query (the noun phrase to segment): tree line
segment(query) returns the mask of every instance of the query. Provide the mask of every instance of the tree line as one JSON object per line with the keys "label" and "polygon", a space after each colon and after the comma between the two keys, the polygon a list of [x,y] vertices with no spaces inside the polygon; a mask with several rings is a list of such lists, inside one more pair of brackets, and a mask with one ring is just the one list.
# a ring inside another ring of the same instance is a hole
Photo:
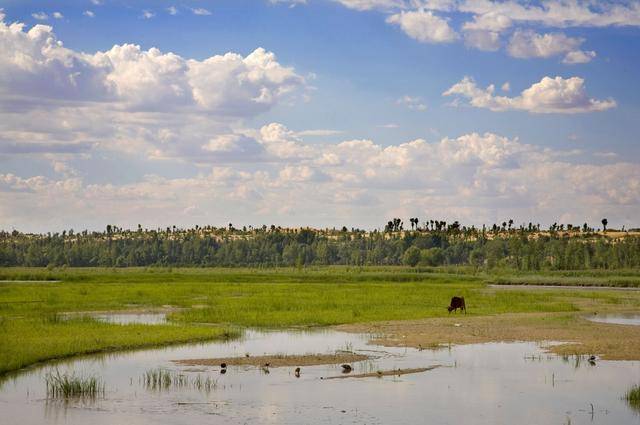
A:
{"label": "tree line", "polygon": [[485,268],[505,267],[521,270],[559,270],[600,268],[607,269],[640,267],[640,238],[632,233],[622,237],[611,238],[587,225],[575,226],[554,224],[542,233],[539,225],[529,224],[515,227],[512,220],[480,228],[437,220],[421,222],[416,218],[410,218],[411,229],[404,229],[403,221],[397,218],[386,223],[384,230],[336,229],[285,228],[270,226],[236,228],[231,223],[224,227],[207,226],[181,229],[174,226],[163,229],[124,229],[110,225],[102,232],[76,232],[72,230],[50,234],[29,234],[16,231],[0,231],[0,266],[28,266],[32,267],[61,266],[84,267],[173,266],[291,266],[326,265],[400,265],[421,266],[468,265]]}

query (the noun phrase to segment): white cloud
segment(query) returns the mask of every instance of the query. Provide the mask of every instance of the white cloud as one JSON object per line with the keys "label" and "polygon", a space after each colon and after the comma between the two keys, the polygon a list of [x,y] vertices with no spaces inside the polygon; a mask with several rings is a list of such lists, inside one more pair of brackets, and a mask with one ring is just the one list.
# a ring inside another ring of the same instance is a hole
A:
{"label": "white cloud", "polygon": [[583,39],[569,37],[561,33],[555,33],[539,34],[529,30],[517,30],[511,37],[507,50],[510,55],[517,58],[547,58],[565,54],[575,56],[579,54],[577,50],[584,41]]}
{"label": "white cloud", "polygon": [[129,44],[115,45],[112,49],[91,55],[67,49],[56,38],[50,26],[37,25],[25,32],[22,24],[6,24],[0,21],[0,101],[8,96],[18,96],[40,102],[45,98],[62,102],[85,100],[101,102],[116,102],[129,109],[150,111],[184,109],[199,110],[222,115],[238,116],[251,115],[267,110],[306,83],[293,69],[279,65],[275,54],[259,48],[246,57],[233,53],[213,56],[202,61],[187,59],[172,53],[164,53],[154,47],[145,51],[138,46]]}
{"label": "white cloud", "polygon": [[53,12],[52,16],[56,19],[63,19],[64,17],[62,13],[58,12]]}
{"label": "white cloud", "polygon": [[533,2],[522,2],[511,0],[504,1],[484,0],[462,0],[457,7],[457,11],[476,14],[497,13],[508,17],[514,21],[538,23],[553,27],[590,26],[600,27],[609,26],[640,25],[640,3],[634,0],[622,3],[614,2],[595,2],[587,0],[549,0],[541,3]]}
{"label": "white cloud", "polygon": [[49,16],[44,12],[35,12],[37,13],[32,13],[32,15],[31,15],[34,19],[41,20],[48,20],[49,18]]}
{"label": "white cloud", "polygon": [[170,6],[166,8],[167,13],[169,13],[171,15],[177,15],[178,13],[178,9],[174,6]]}
{"label": "white cloud", "polygon": [[87,10],[83,12],[83,15],[88,17],[93,18],[95,17],[95,13],[93,11]]}
{"label": "white cloud", "polygon": [[212,14],[210,11],[204,8],[192,8],[191,10],[193,14],[201,16],[207,16]]}
{"label": "white cloud", "polygon": [[323,137],[337,135],[344,132],[339,130],[323,129],[315,129],[313,130],[306,130],[297,132],[296,135],[299,137]]}
{"label": "white cloud", "polygon": [[500,34],[512,26],[512,20],[503,15],[491,12],[480,15],[475,15],[473,20],[465,23],[462,26],[465,43],[469,46],[486,51],[494,51],[499,49],[500,45]]}
{"label": "white cloud", "polygon": [[567,53],[562,61],[565,64],[581,64],[589,62],[596,57],[596,51],[586,51],[578,50],[576,51],[572,51]]}
{"label": "white cloud", "polygon": [[[570,151],[547,150],[493,133],[471,133],[432,142],[421,139],[383,146],[370,140],[351,140],[335,144],[309,145],[296,142],[300,148],[308,149],[312,155],[259,164],[262,159],[245,150],[251,143],[232,134],[214,139],[210,142],[211,154],[226,155],[238,153],[234,165],[211,167],[209,171],[187,178],[172,178],[150,175],[126,184],[93,184],[85,181],[64,163],[53,165],[60,178],[39,176],[23,177],[8,173],[0,174],[0,213],[3,223],[26,230],[48,230],[72,223],[77,228],[86,226],[102,228],[105,221],[135,227],[138,222],[154,227],[168,224],[191,225],[192,213],[198,211],[198,219],[213,223],[233,221],[250,224],[272,223],[287,225],[353,225],[377,227],[389,216],[435,217],[448,210],[449,219],[478,224],[509,216],[522,220],[536,219],[543,223],[557,221],[559,216],[567,216],[567,221],[592,222],[605,215],[617,222],[629,222],[640,205],[640,166],[622,161],[609,153],[592,157],[576,156]],[[290,131],[277,122],[265,127],[263,145],[291,136]],[[59,213],[54,215],[46,213],[53,208]]]}
{"label": "white cloud", "polygon": [[428,108],[421,97],[414,97],[406,95],[396,100],[396,105],[402,105],[412,110],[419,111],[424,111]]}
{"label": "white cloud", "polygon": [[509,82],[505,82],[501,87],[502,91],[507,92],[509,92],[511,88]]}
{"label": "white cloud", "polygon": [[91,3],[96,6],[101,6],[103,3],[103,1],[101,0],[91,0]]}
{"label": "white cloud", "polygon": [[447,43],[456,40],[458,36],[445,19],[435,15],[430,11],[421,9],[407,12],[403,11],[387,18],[387,23],[399,25],[402,30],[410,37],[424,43]]}
{"label": "white cloud", "polygon": [[155,13],[151,11],[147,10],[143,10],[141,17],[145,19],[150,19],[154,17],[155,17]]}
{"label": "white cloud", "polygon": [[361,11],[377,9],[380,10],[388,10],[397,8],[401,8],[405,6],[405,2],[402,0],[333,0],[340,3],[348,8],[357,10]]}
{"label": "white cloud", "polygon": [[525,90],[518,97],[494,96],[495,87],[491,85],[484,89],[478,87],[473,79],[466,77],[443,93],[444,96],[458,95],[468,99],[471,106],[490,109],[494,111],[520,110],[535,113],[563,113],[567,114],[603,111],[615,107],[616,103],[613,99],[599,100],[587,97],[583,78],[573,77],[566,79],[558,76],[554,78],[546,77]]}

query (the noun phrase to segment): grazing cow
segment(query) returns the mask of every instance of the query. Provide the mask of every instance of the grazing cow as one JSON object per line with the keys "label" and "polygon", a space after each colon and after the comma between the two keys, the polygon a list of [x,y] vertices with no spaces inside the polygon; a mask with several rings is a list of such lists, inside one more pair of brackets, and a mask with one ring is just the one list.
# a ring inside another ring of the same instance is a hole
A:
{"label": "grazing cow", "polygon": [[455,311],[454,312],[458,309],[465,312],[466,315],[466,309],[464,297],[459,297],[455,296],[451,298],[450,306],[446,308],[448,309],[449,313],[451,313],[451,311]]}

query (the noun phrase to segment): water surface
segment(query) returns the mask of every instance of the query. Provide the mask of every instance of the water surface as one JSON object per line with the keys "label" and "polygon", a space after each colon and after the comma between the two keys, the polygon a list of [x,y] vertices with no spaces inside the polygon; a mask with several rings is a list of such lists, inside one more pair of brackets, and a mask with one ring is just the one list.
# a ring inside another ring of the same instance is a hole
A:
{"label": "water surface", "polygon": [[[248,331],[242,340],[199,344],[87,357],[31,369],[6,380],[0,386],[0,415],[3,424],[132,424],[210,424],[214,423],[281,424],[392,424],[559,424],[639,424],[640,417],[620,397],[633,384],[640,383],[640,362],[598,361],[596,365],[550,355],[534,343],[497,343],[456,346],[435,351],[380,347],[368,344],[369,336],[325,330],[312,332],[292,331],[272,332]],[[176,359],[275,354],[331,353],[337,350],[351,350],[372,355],[370,360],[354,364],[354,373],[393,369],[426,367],[438,364],[442,367],[423,373],[398,377],[328,380],[320,378],[341,374],[339,365],[303,367],[300,378],[296,378],[292,368],[271,368],[269,375],[255,367],[229,367],[225,375],[220,374],[219,367],[183,367],[171,362]],[[106,383],[106,396],[92,401],[73,401],[65,402],[46,400],[44,373],[55,368],[62,371],[99,375]],[[216,388],[209,392],[187,387],[175,390],[149,390],[139,378],[146,370],[160,367],[195,378],[198,374],[216,379]]]}
{"label": "water surface", "polygon": [[614,324],[629,325],[640,325],[640,314],[599,314],[593,315],[586,316],[587,320],[595,322],[604,323]]}

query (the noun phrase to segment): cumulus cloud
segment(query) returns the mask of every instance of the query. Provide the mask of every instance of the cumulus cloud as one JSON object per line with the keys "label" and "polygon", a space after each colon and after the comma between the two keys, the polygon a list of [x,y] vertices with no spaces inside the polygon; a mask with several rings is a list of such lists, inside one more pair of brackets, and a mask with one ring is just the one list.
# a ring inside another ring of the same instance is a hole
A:
{"label": "cumulus cloud", "polygon": [[[450,212],[451,218],[477,224],[510,216],[524,220],[535,217],[543,222],[552,222],[565,215],[578,222],[599,220],[602,215],[621,222],[640,206],[640,167],[608,155],[605,165],[600,157],[576,156],[569,151],[551,151],[493,133],[470,133],[430,142],[422,139],[382,146],[371,140],[349,140],[334,144],[308,145],[297,141],[298,148],[308,150],[310,155],[257,165],[255,156],[247,155],[246,147],[256,142],[231,135],[212,139],[208,146],[211,152],[225,154],[245,149],[244,164],[211,167],[210,171],[188,178],[169,178],[153,175],[125,184],[98,184],[86,182],[65,164],[52,164],[59,178],[0,174],[0,203],[6,207],[0,212],[3,222],[21,228],[38,223],[45,231],[57,224],[94,225],[102,228],[105,222],[104,211],[109,211],[109,221],[134,226],[140,221],[147,225],[192,224],[184,213],[198,211],[199,219],[211,223],[221,222],[272,223],[295,225],[330,225],[353,224],[376,228],[385,217],[395,215],[441,216],[443,208]],[[264,137],[258,142],[264,146],[292,137],[290,132],[283,124],[273,123],[262,129]],[[54,206],[58,214],[46,214]]]}
{"label": "cumulus cloud", "polygon": [[602,111],[616,107],[616,103],[613,99],[599,100],[588,97],[583,79],[579,77],[563,78],[558,76],[554,78],[545,77],[539,82],[526,89],[517,97],[498,96],[494,94],[495,88],[492,84],[485,89],[479,88],[472,78],[466,77],[443,93],[444,96],[450,96],[457,95],[468,99],[470,105],[479,108],[484,108],[496,111],[521,110],[533,113],[558,113],[569,114]]}
{"label": "cumulus cloud", "polygon": [[511,19],[504,15],[491,12],[480,15],[475,15],[472,21],[466,22],[462,25],[464,40],[467,45],[481,50],[490,51],[498,50],[500,46],[500,34],[511,27],[512,23]]}
{"label": "cumulus cloud", "polygon": [[565,55],[563,62],[568,64],[583,63],[589,62],[595,56],[595,52],[587,52],[578,50],[581,45],[585,40],[581,38],[573,38],[561,33],[555,33],[539,34],[529,30],[517,30],[511,37],[507,50],[510,55],[517,58],[547,58],[560,55]]}
{"label": "cumulus cloud", "polygon": [[94,12],[90,10],[87,10],[83,12],[83,15],[88,17],[93,18],[95,17],[95,13]]}
{"label": "cumulus cloud", "polygon": [[169,13],[171,15],[177,15],[178,13],[178,9],[174,6],[170,6],[166,8],[167,13]]}
{"label": "cumulus cloud", "polygon": [[572,51],[567,53],[562,61],[563,63],[568,64],[579,64],[588,63],[596,57],[596,51],[586,51],[578,50],[576,51]]}
{"label": "cumulus cloud", "polygon": [[63,19],[64,17],[62,13],[58,12],[55,12],[51,15],[56,19]]}
{"label": "cumulus cloud", "polygon": [[266,110],[298,88],[303,87],[306,81],[291,68],[282,66],[273,53],[260,48],[245,57],[235,53],[212,56],[201,61],[183,58],[173,53],[164,53],[155,48],[144,50],[133,44],[115,45],[109,51],[86,54],[67,49],[56,37],[50,26],[37,25],[26,31],[21,23],[6,24],[0,21],[0,103],[12,96],[32,98],[39,102],[44,98],[65,102],[69,101],[118,102],[129,109],[150,111],[180,108],[187,108],[225,115],[250,115]]}
{"label": "cumulus cloud", "polygon": [[414,11],[402,12],[392,15],[387,18],[387,22],[391,24],[397,25],[409,36],[420,42],[427,43],[448,43],[457,39],[458,35],[449,25],[446,19],[433,14],[430,10],[420,9]]}
{"label": "cumulus cloud", "polygon": [[143,10],[141,17],[145,19],[150,19],[154,17],[155,17],[155,13],[151,11],[147,10]]}
{"label": "cumulus cloud", "polygon": [[640,26],[640,3],[636,1],[624,2],[615,2],[609,1],[595,2],[587,0],[551,0],[543,2],[523,2],[511,0],[462,0],[457,7],[457,11],[481,15],[487,13],[498,13],[508,17],[514,21],[538,23],[553,27],[590,26],[598,27],[611,26]]}

